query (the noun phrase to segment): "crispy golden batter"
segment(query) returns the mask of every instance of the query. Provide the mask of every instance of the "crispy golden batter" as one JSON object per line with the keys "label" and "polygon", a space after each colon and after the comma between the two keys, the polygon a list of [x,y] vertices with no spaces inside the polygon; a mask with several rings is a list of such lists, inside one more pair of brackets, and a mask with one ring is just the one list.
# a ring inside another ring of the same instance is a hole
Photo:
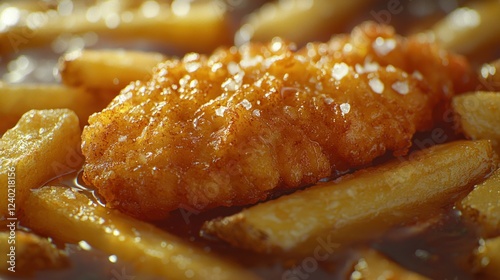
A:
{"label": "crispy golden batter", "polygon": [[391,27],[366,23],[354,29],[351,35],[336,36],[329,43],[312,43],[295,52],[294,46],[277,39],[267,44],[250,44],[239,48],[221,49],[209,57],[189,53],[181,60],[172,60],[159,64],[150,82],[136,82],[124,89],[105,110],[92,116],[83,133],[82,150],[87,159],[84,168],[85,179],[96,187],[111,206],[138,217],[149,219],[163,218],[168,211],[179,207],[198,210],[221,206],[252,204],[264,199],[276,188],[294,188],[315,182],[324,177],[367,164],[388,150],[397,155],[406,154],[415,131],[431,128],[433,121],[433,110],[446,103],[454,93],[463,91],[470,78],[469,65],[461,58],[450,54],[416,38],[405,39],[396,35]]}

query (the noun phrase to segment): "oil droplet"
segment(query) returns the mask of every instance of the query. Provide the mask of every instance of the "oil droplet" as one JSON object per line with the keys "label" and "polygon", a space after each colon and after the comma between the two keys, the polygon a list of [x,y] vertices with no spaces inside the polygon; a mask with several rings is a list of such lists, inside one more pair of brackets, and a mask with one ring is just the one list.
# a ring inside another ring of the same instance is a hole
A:
{"label": "oil droplet", "polygon": [[154,1],[146,1],[141,5],[140,9],[145,18],[151,18],[155,17],[159,14],[160,8],[158,2]]}
{"label": "oil droplet", "polygon": [[91,246],[85,241],[81,240],[83,241],[78,242],[79,247],[83,249],[84,250],[88,251],[91,250]]}
{"label": "oil droplet", "polygon": [[281,41],[282,40],[277,39],[273,39],[273,41],[271,45],[271,50],[274,52],[276,52],[281,49],[283,45]]}
{"label": "oil droplet", "polygon": [[351,52],[353,48],[352,44],[348,43],[344,45],[343,50],[345,52]]}
{"label": "oil droplet", "polygon": [[451,26],[455,27],[457,30],[463,28],[470,28],[475,27],[479,25],[481,21],[481,17],[477,11],[466,7],[462,8],[459,8],[452,12],[449,16],[449,20],[450,20],[452,24]]}
{"label": "oil droplet", "polygon": [[190,9],[190,3],[189,1],[181,0],[174,0],[171,5],[171,9],[174,14],[180,17],[186,16],[189,13]]}
{"label": "oil droplet", "polygon": [[0,21],[2,25],[8,26],[12,26],[18,23],[19,20],[21,16],[20,10],[17,8],[13,7],[9,7],[5,9],[4,9],[0,15]]}
{"label": "oil droplet", "polygon": [[185,272],[185,276],[188,278],[190,278],[194,277],[195,273],[191,270],[186,270]]}
{"label": "oil droplet", "polygon": [[481,72],[481,76],[485,79],[489,78],[490,74],[492,76],[496,74],[496,70],[495,66],[494,66],[490,64],[484,64],[481,69],[480,72]]}
{"label": "oil droplet", "polygon": [[108,258],[108,260],[112,263],[116,263],[118,259],[116,255],[110,255]]}

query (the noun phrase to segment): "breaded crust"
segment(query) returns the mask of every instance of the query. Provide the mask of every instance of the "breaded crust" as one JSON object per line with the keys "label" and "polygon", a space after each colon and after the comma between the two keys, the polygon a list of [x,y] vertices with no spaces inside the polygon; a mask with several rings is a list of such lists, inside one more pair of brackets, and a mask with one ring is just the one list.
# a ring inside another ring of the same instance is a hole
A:
{"label": "breaded crust", "polygon": [[86,158],[84,179],[96,187],[110,206],[144,219],[159,219],[178,207],[199,211],[219,206],[246,205],[265,199],[277,188],[295,188],[316,182],[322,178],[364,165],[389,151],[396,155],[404,155],[409,149],[414,132],[431,128],[434,122],[433,111],[447,103],[455,93],[465,91],[471,78],[469,66],[463,58],[450,54],[430,43],[395,35],[391,27],[368,22],[355,28],[350,35],[339,35],[324,43],[311,43],[297,51],[293,45],[276,39],[267,44],[252,43],[238,48],[221,49],[208,57],[192,53],[179,60],[169,60],[158,65],[150,82],[134,82],[126,88],[101,112],[93,115],[83,133],[82,150]]}

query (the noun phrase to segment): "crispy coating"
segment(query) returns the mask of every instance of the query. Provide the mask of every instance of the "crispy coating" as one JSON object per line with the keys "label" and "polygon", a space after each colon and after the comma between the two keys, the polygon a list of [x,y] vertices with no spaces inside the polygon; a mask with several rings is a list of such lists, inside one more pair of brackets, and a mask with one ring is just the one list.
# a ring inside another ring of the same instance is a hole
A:
{"label": "crispy coating", "polygon": [[311,43],[297,51],[293,45],[276,39],[267,44],[250,44],[237,48],[221,49],[208,57],[192,53],[179,60],[169,60],[158,65],[150,82],[134,82],[123,90],[106,109],[90,118],[90,125],[84,129],[82,149],[85,156],[84,179],[98,188],[110,206],[144,219],[159,219],[178,207],[198,211],[215,207],[251,204],[267,198],[275,188],[296,188],[365,164],[390,150],[395,156],[407,153],[414,132],[431,128],[434,122],[433,111],[450,100],[454,93],[466,90],[470,79],[469,66],[463,58],[449,54],[433,45],[415,38],[406,39],[396,35],[391,27],[368,22],[355,28],[350,35],[338,35],[326,43]]}

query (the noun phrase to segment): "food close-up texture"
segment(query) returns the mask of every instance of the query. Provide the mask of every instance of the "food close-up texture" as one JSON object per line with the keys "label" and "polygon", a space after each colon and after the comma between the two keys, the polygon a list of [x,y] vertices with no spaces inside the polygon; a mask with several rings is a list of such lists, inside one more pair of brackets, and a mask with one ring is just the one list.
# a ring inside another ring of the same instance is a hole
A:
{"label": "food close-up texture", "polygon": [[7,0],[0,3],[0,279],[142,279],[148,280],[165,279],[351,279],[500,279],[500,27],[500,1],[496,0],[145,0]]}
{"label": "food close-up texture", "polygon": [[416,38],[406,39],[396,35],[391,27],[369,22],[355,28],[351,34],[335,36],[328,43],[311,43],[296,51],[294,46],[277,39],[267,44],[251,43],[238,48],[220,49],[210,56],[189,54],[181,59],[164,62],[157,66],[150,81],[133,83],[126,88],[102,112],[92,116],[83,133],[84,179],[96,187],[109,204],[135,216],[151,219],[164,217],[168,211],[184,206],[202,210],[220,206],[248,205],[264,200],[274,188],[295,188],[316,182],[320,179],[371,163],[373,159],[388,152],[398,156],[407,154],[414,132],[431,128],[434,123],[433,112],[442,108],[456,92],[464,92],[473,77],[465,58],[447,53],[433,44],[419,42]]}

